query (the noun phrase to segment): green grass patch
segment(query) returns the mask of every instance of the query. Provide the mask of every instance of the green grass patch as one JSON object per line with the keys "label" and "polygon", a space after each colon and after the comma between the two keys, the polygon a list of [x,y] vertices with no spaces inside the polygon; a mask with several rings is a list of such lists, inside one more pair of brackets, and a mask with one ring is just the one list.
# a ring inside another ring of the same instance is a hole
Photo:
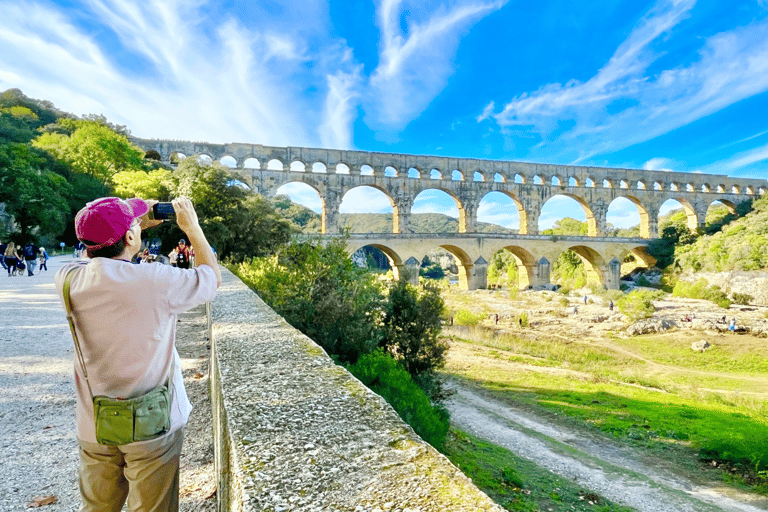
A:
{"label": "green grass patch", "polygon": [[633,509],[615,504],[569,480],[543,469],[505,449],[479,439],[460,430],[451,429],[443,448],[445,455],[470,478],[476,485],[504,508],[511,511],[529,511],[550,510],[554,512],[576,511],[629,512]]}

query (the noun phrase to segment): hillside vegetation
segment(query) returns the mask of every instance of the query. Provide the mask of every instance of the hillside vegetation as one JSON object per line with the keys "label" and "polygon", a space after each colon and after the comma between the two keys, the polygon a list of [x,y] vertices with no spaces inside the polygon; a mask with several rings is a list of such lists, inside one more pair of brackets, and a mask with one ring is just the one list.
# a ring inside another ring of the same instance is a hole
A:
{"label": "hillside vegetation", "polygon": [[753,202],[753,210],[745,216],[732,221],[724,226],[716,233],[701,236],[692,243],[684,245],[678,245],[675,249],[676,264],[683,270],[719,272],[724,271],[768,270],[768,196]]}

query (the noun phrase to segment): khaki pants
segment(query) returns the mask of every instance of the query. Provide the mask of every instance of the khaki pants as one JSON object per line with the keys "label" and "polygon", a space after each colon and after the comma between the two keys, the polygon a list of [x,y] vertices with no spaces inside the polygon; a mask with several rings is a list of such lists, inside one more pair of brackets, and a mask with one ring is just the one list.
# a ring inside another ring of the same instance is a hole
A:
{"label": "khaki pants", "polygon": [[79,484],[83,503],[80,512],[119,512],[127,498],[129,512],[177,512],[179,505],[179,463],[183,440],[183,428],[157,439],[137,444],[115,447],[79,441],[80,452]]}

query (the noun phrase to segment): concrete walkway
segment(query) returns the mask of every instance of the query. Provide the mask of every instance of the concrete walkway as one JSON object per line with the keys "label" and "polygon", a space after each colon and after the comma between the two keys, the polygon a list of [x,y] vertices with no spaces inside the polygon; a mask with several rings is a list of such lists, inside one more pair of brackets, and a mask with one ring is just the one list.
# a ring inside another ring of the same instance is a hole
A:
{"label": "concrete walkway", "polygon": [[4,306],[0,318],[0,452],[0,511],[23,511],[36,496],[56,496],[57,503],[43,507],[50,511],[75,511],[80,503],[76,475],[78,460],[75,433],[75,406],[73,376],[73,345],[66,318],[54,286],[54,275],[63,264],[73,260],[70,255],[53,257],[48,262],[48,271],[35,270],[35,276],[8,277],[4,269],[0,276],[0,303]]}

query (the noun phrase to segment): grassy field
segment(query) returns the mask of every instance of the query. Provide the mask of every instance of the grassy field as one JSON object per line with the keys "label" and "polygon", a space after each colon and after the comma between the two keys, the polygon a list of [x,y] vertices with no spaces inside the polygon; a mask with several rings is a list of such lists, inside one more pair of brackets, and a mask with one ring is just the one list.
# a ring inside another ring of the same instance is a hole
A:
{"label": "grassy field", "polygon": [[524,459],[516,456],[509,451],[479,439],[459,430],[452,430],[446,441],[445,450],[452,462],[466,474],[471,476],[475,484],[482,489],[493,499],[507,510],[516,511],[557,511],[630,512],[632,509],[615,504],[596,494],[575,484],[571,481],[553,474]]}
{"label": "grassy field", "polygon": [[[644,337],[619,338],[615,335],[575,340],[505,334],[485,327],[444,330],[451,340],[446,372],[494,392],[498,398],[558,419],[594,431],[659,458],[676,461],[688,474],[705,473],[709,479],[713,474],[732,485],[768,495],[768,348],[765,340],[749,336],[725,335],[704,354],[690,350],[691,333],[683,331]],[[460,466],[488,467],[489,476],[478,483],[492,495],[510,503],[503,476],[493,472],[495,458],[506,457],[485,444],[462,433],[455,433],[446,449],[448,455]],[[524,463],[511,460],[495,467],[517,471],[523,488],[532,491],[539,476],[525,469]],[[571,489],[560,494],[574,507],[583,501]],[[514,508],[511,504],[508,510],[538,510],[534,508]]]}

